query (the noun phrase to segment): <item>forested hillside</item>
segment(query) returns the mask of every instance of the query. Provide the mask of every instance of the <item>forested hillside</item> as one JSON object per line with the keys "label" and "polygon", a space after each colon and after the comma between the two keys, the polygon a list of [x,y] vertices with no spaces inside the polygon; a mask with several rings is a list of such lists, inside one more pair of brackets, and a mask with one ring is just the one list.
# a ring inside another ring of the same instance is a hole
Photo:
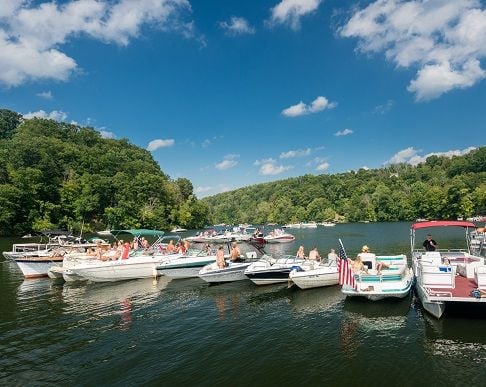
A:
{"label": "forested hillside", "polygon": [[251,186],[202,199],[211,209],[213,220],[218,223],[263,223],[272,222],[281,223],[315,220],[320,221],[342,220],[349,221],[385,221],[414,220],[418,218],[435,219],[452,219],[486,213],[486,147],[482,147],[466,155],[452,158],[431,156],[424,163],[414,167],[409,165],[401,164],[380,169],[368,170],[363,169],[335,175],[310,175],[269,183]]}
{"label": "forested hillside", "polygon": [[20,114],[7,110],[0,110],[0,235],[18,235],[35,230],[58,228],[89,231],[103,229],[107,227],[118,228],[134,227],[164,229],[176,224],[187,227],[200,228],[208,222],[209,208],[194,197],[192,184],[188,179],[181,178],[174,181],[164,174],[149,152],[131,144],[127,140],[103,139],[98,131],[91,128],[43,119],[24,120]]}

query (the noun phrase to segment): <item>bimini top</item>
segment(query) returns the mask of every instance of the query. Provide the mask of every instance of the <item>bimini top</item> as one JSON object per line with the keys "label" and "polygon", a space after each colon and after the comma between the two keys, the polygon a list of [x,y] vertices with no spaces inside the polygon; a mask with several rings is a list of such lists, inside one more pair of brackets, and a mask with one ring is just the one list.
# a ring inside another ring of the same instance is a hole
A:
{"label": "bimini top", "polygon": [[413,230],[430,227],[444,227],[451,226],[462,227],[466,228],[467,227],[476,228],[475,224],[469,221],[427,221],[423,222],[419,222],[412,224],[411,228]]}
{"label": "bimini top", "polygon": [[159,236],[159,237],[164,235],[164,231],[145,229],[127,229],[123,230],[112,230],[109,232],[113,235],[126,234],[130,234],[134,236]]}

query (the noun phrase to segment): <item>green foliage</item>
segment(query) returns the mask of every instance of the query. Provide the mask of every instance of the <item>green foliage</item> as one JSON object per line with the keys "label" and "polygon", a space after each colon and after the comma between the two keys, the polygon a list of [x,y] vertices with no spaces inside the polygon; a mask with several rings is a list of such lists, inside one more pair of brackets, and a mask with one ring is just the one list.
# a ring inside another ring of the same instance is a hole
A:
{"label": "green foliage", "polygon": [[[161,171],[149,152],[131,144],[126,140],[103,139],[98,131],[91,128],[43,119],[23,120],[19,114],[6,110],[0,110],[0,223],[0,235],[16,235],[44,228],[63,228],[87,231],[107,228],[145,228],[166,229],[176,224],[185,227],[200,227],[207,223],[210,215],[209,207],[194,198],[192,182],[183,178],[173,181]],[[172,223],[171,214],[175,215]]]}
{"label": "green foliage", "polygon": [[340,220],[354,221],[385,221],[414,220],[418,218],[437,219],[452,219],[486,213],[486,147],[482,147],[464,156],[445,157],[431,156],[425,162],[414,167],[402,164],[374,170],[363,169],[342,174],[313,176],[309,175],[247,187],[206,198],[201,200],[211,208],[214,222],[237,223],[245,222],[258,223],[275,222],[282,223],[313,220],[318,221]]}

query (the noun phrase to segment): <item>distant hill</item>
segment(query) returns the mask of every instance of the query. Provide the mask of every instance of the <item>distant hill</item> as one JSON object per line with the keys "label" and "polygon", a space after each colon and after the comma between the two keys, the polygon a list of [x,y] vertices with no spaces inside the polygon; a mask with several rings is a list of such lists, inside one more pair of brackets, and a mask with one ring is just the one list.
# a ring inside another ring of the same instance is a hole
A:
{"label": "distant hill", "polygon": [[44,119],[25,119],[18,113],[0,108],[0,209],[0,235],[19,235],[35,230],[57,228],[86,231],[113,228],[144,228],[167,229],[175,224],[189,228],[201,227],[209,222],[209,208],[194,197],[192,184],[188,179],[180,178],[174,181],[167,176],[152,157],[151,153],[132,144],[126,139],[104,139],[96,129]]}
{"label": "distant hill", "polygon": [[445,157],[431,156],[423,163],[416,166],[401,164],[379,169],[351,171],[347,173],[331,175],[307,175],[274,182],[255,185],[201,199],[211,210],[211,217],[214,223],[253,223],[260,224],[269,222],[282,223],[313,220],[320,221],[344,220],[352,222],[359,221],[387,221],[414,220],[418,218],[433,219],[455,219],[459,217],[465,218],[479,214],[486,214],[486,147],[482,147],[464,156]]}

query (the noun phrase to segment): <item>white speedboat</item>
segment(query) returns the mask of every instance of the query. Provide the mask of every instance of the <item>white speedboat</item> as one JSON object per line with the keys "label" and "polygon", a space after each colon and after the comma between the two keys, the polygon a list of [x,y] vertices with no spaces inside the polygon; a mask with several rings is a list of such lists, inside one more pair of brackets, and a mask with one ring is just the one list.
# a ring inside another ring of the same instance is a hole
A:
{"label": "white speedboat", "polygon": [[301,289],[305,289],[328,286],[337,285],[339,282],[339,273],[337,265],[331,265],[313,260],[307,260],[302,264],[300,265],[299,269],[295,269],[290,272],[289,279]]}
{"label": "white speedboat", "polygon": [[303,229],[317,228],[317,223],[314,221],[310,222],[301,222],[300,224],[300,228]]}
{"label": "white speedboat", "polygon": [[[435,317],[440,318],[446,309],[448,304],[460,303],[472,305],[480,305],[486,309],[486,286],[486,271],[485,258],[471,254],[470,247],[469,230],[476,227],[474,223],[467,221],[429,221],[411,224],[411,245],[413,266],[416,278],[415,288],[424,309]],[[438,228],[443,227],[448,228],[453,227],[465,229],[465,248],[451,249],[441,249],[434,251],[423,251],[422,246],[415,248],[416,230],[433,227]]]}
{"label": "white speedboat", "polygon": [[188,229],[177,227],[174,228],[170,231],[173,233],[177,233],[186,232],[187,230]]}
{"label": "white speedboat", "polygon": [[175,279],[192,278],[197,277],[202,267],[216,262],[216,255],[207,255],[206,251],[195,249],[189,249],[187,253],[175,258],[169,259],[159,263],[156,267],[156,269],[159,275],[163,275],[167,277]]}
{"label": "white speedboat", "polygon": [[257,255],[255,252],[247,252],[245,260],[235,262],[228,260],[224,268],[219,268],[216,262],[214,262],[205,266],[199,271],[198,276],[205,281],[209,283],[218,283],[248,280],[248,277],[244,273],[247,268],[254,262]]}
{"label": "white speedboat", "polygon": [[264,241],[267,243],[285,243],[292,242],[295,240],[295,236],[289,233],[288,233],[281,229],[275,229],[270,233],[263,237]]}
{"label": "white speedboat", "polygon": [[[355,286],[343,285],[342,289],[342,293],[349,297],[364,297],[373,301],[381,300],[385,298],[403,298],[407,296],[411,289],[413,281],[413,271],[409,268],[406,255],[377,256],[371,253],[360,253],[363,264],[368,267],[368,272],[361,272],[354,275]],[[386,265],[380,271],[377,271],[377,266],[380,262]]]}
{"label": "white speedboat", "polygon": [[259,260],[253,263],[246,269],[244,273],[251,281],[257,285],[265,285],[279,283],[287,283],[289,279],[289,275],[292,270],[298,268],[303,264],[305,260],[288,255],[289,256],[284,256],[277,259],[269,256],[264,256]]}

